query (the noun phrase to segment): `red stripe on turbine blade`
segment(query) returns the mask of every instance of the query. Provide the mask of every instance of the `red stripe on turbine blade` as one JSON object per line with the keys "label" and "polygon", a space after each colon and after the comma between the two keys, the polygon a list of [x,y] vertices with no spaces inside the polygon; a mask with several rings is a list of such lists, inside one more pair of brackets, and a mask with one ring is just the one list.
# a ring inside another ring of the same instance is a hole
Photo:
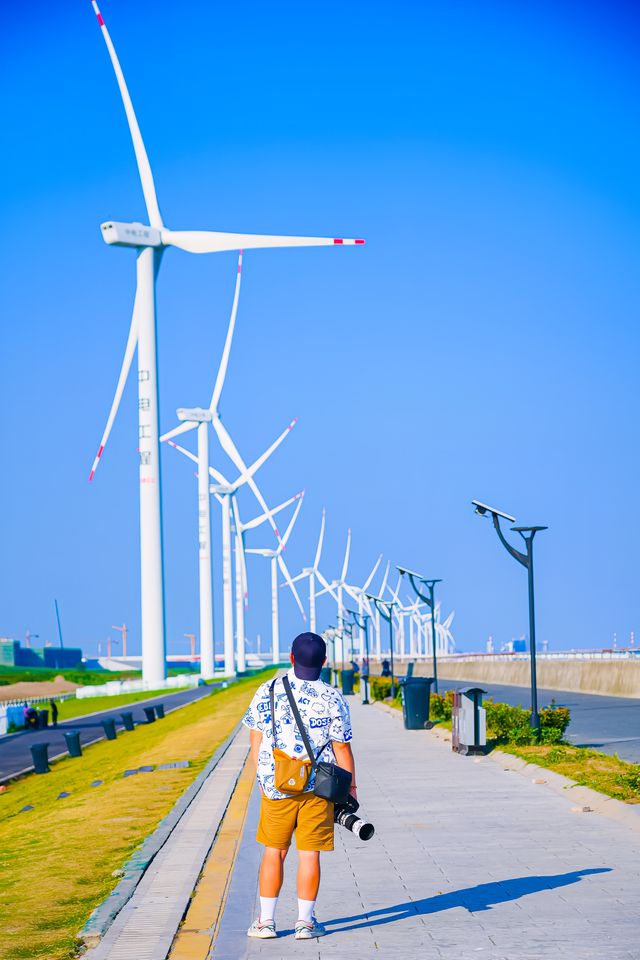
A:
{"label": "red stripe on turbine blade", "polygon": [[366,241],[365,239],[356,239],[354,244],[363,245],[367,242]]}
{"label": "red stripe on turbine blade", "polygon": [[333,243],[336,244],[343,244],[343,242],[344,242],[342,238],[334,238]]}
{"label": "red stripe on turbine blade", "polygon": [[106,24],[104,24],[104,20],[100,12],[97,13],[97,18],[100,26],[102,27]]}
{"label": "red stripe on turbine blade", "polygon": [[101,444],[98,451],[97,455],[97,459],[99,459],[100,458],[102,454],[104,449],[104,445]]}
{"label": "red stripe on turbine blade", "polygon": [[89,480],[89,482],[91,482],[93,478],[95,473],[95,469],[92,469],[90,473]]}

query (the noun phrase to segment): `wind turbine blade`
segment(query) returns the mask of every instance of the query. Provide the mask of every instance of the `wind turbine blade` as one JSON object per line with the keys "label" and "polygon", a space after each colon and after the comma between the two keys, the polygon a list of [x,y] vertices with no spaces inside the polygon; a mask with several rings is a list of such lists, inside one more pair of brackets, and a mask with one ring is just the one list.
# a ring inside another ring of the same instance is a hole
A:
{"label": "wind turbine blade", "polygon": [[[249,522],[242,524],[242,530],[254,529],[262,524],[268,519],[267,514],[263,513]],[[303,490],[271,510],[271,515],[274,516],[283,510],[298,499],[303,495]],[[304,574],[300,576],[307,576]]]}
{"label": "wind turbine blade", "polygon": [[241,285],[242,271],[242,249],[239,254],[233,303],[222,355],[215,382],[210,405],[211,412],[217,411],[219,401],[226,375],[232,341],[234,333]]}
{"label": "wind turbine blade", "polygon": [[388,561],[383,579],[380,590],[378,596],[383,598],[385,588],[386,588],[390,567],[390,561]]}
{"label": "wind turbine blade", "polygon": [[[194,462],[199,463],[198,457],[187,449],[171,440],[166,440],[167,444]],[[218,483],[223,486],[228,487],[228,481],[222,474],[213,467],[209,466],[209,475]],[[216,494],[216,498],[220,501],[220,497]]]}
{"label": "wind turbine blade", "polygon": [[402,577],[399,573],[397,584],[394,592],[389,585],[387,588],[391,594],[394,602],[398,602],[399,591],[402,581]]}
{"label": "wind turbine blade", "polygon": [[343,586],[344,590],[349,594],[349,596],[357,602],[359,601],[359,593],[355,590],[348,584],[344,583]]}
{"label": "wind turbine blade", "polygon": [[362,588],[363,591],[367,591],[374,576],[378,568],[383,556],[382,552],[378,558],[369,576],[365,582]]}
{"label": "wind turbine blade", "polygon": [[278,553],[281,554],[284,549],[293,529],[294,526],[301,508],[304,496],[304,491],[299,498],[296,508],[278,547]]}
{"label": "wind turbine blade", "polygon": [[328,245],[361,245],[366,242],[362,239],[328,238],[245,234],[203,231],[175,231],[162,229],[162,244],[174,246],[191,253],[201,254],[243,249],[323,246]]}
{"label": "wind turbine blade", "polygon": [[243,592],[243,601],[245,608],[248,606],[248,585],[245,553],[243,533],[244,527],[241,521],[236,496],[231,497],[232,509],[237,532],[236,535],[237,539],[236,542],[238,547],[236,557],[236,563],[240,557],[241,588]]}
{"label": "wind turbine blade", "polygon": [[108,440],[119,406],[130,369],[137,343],[138,333],[138,312],[141,296],[137,287],[130,327],[123,360],[120,371],[115,393],[100,444],[90,472],[89,481],[93,479],[100,460]]}
{"label": "wind turbine blade", "polygon": [[326,515],[326,511],[323,507],[321,525],[318,543],[315,557],[313,565],[313,569],[317,570],[319,564],[323,543],[325,528]]}
{"label": "wind turbine blade", "polygon": [[341,575],[340,580],[344,582],[346,575],[348,566],[350,550],[351,540],[351,531],[349,527],[348,532],[345,554]]}
{"label": "wind turbine blade", "polygon": [[[301,572],[301,573],[297,575],[298,576],[292,578],[292,582],[295,583],[303,579],[308,577],[308,573]],[[282,586],[286,584],[282,584],[281,586]]]}
{"label": "wind turbine blade", "polygon": [[184,421],[174,428],[161,436],[160,437],[160,442],[165,442],[173,438],[196,428],[199,425],[193,421]]}
{"label": "wind turbine blade", "polygon": [[287,567],[280,553],[277,556],[277,561],[281,571],[285,578],[287,584],[292,592],[298,607],[300,611],[304,622],[306,622],[307,618],[301,601],[296,588],[292,580]]}
{"label": "wind turbine blade", "polygon": [[233,491],[237,489],[249,480],[266,461],[283,441],[296,424],[298,418],[294,418],[283,432],[272,444],[248,469],[245,474],[241,474],[232,486]]}
{"label": "wind turbine blade", "polygon": [[92,0],[92,5],[102,32],[109,54],[116,77],[128,122],[150,225],[158,229],[163,229],[163,224],[158,205],[153,177],[150,165],[130,96],[118,58],[103,18],[98,7],[96,0]]}
{"label": "wind turbine blade", "polygon": [[193,462],[199,463],[198,457],[190,451],[178,444],[171,440],[168,440],[167,442],[169,446],[175,449]]}
{"label": "wind turbine blade", "polygon": [[256,483],[250,475],[247,467],[239,453],[233,441],[220,419],[216,415],[213,419],[212,423],[222,447],[241,474],[248,475],[247,483],[267,516],[268,521],[275,533],[278,540],[280,540],[280,536],[279,531],[273,517],[272,512],[267,505]]}
{"label": "wind turbine blade", "polygon": [[338,597],[332,585],[331,586],[318,569],[317,568],[314,572],[319,581],[323,585],[324,589],[321,593],[316,593],[316,597],[328,592],[337,603]]}

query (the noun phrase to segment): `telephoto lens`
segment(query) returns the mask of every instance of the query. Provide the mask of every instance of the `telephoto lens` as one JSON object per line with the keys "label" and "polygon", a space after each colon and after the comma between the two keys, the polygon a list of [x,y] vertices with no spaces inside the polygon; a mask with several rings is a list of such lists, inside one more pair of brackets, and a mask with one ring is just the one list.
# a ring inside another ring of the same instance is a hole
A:
{"label": "telephoto lens", "polygon": [[367,841],[374,835],[375,829],[373,825],[357,817],[355,814],[359,807],[359,802],[350,796],[344,804],[336,804],[334,810],[334,821],[352,832],[360,840]]}

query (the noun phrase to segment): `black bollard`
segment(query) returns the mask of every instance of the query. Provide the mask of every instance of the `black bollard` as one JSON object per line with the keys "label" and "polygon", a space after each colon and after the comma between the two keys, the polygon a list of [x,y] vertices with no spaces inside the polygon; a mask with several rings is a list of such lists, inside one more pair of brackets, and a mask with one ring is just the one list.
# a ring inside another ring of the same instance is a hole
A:
{"label": "black bollard", "polygon": [[34,767],[35,773],[42,774],[50,772],[48,760],[48,743],[36,743],[30,746]]}
{"label": "black bollard", "polygon": [[148,706],[143,708],[147,719],[147,723],[151,723],[155,722],[156,717],[155,716],[154,706]]}
{"label": "black bollard", "polygon": [[124,727],[126,731],[134,731],[134,723],[133,716],[132,712],[122,712],[121,717]]}
{"label": "black bollard", "polygon": [[111,740],[115,740],[117,737],[115,726],[115,720],[112,718],[106,718],[102,720],[102,724],[105,732],[106,739]]}
{"label": "black bollard", "polygon": [[164,705],[163,703],[159,703],[155,705],[155,711],[158,719],[163,719],[165,716]]}
{"label": "black bollard", "polygon": [[75,730],[64,731],[64,736],[69,756],[73,758],[77,758],[82,756],[82,749],[80,741],[80,732]]}

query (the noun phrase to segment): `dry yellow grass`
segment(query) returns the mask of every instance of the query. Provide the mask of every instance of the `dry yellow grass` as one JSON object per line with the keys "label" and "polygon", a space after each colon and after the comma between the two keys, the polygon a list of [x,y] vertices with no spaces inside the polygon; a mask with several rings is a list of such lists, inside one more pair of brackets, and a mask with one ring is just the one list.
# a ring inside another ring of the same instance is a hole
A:
{"label": "dry yellow grass", "polygon": [[[64,960],[75,955],[75,937],[93,909],[118,883],[112,875],[151,832],[240,719],[256,687],[268,674],[250,678],[168,715],[165,720],[120,736],[116,742],[103,741],[89,748],[81,760],[66,759],[55,764],[50,775],[25,777],[0,796],[0,903],[1,921],[0,952],[1,960]],[[180,760],[190,760],[191,767],[122,777],[125,769]],[[57,800],[60,791],[68,791],[71,796]],[[97,779],[103,780],[101,786],[90,786]],[[25,805],[32,805],[34,809],[20,812]]]}

